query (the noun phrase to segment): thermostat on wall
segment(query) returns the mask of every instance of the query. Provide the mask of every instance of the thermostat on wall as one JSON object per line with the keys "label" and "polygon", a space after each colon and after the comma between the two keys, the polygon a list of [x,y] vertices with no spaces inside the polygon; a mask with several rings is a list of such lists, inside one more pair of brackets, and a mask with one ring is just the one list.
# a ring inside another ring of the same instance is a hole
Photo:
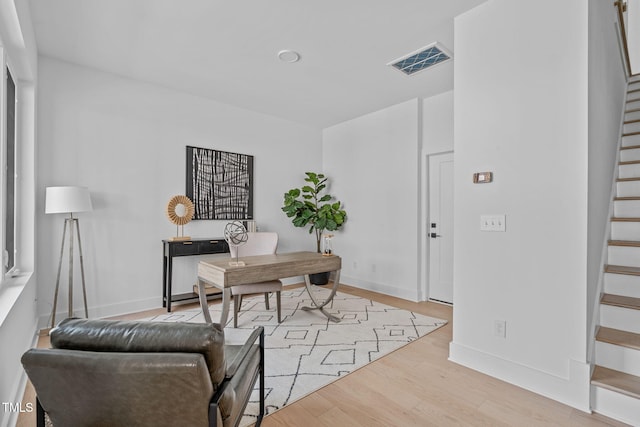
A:
{"label": "thermostat on wall", "polygon": [[473,178],[473,182],[476,183],[488,183],[492,182],[492,178],[493,176],[492,172],[481,172],[477,173],[474,173]]}

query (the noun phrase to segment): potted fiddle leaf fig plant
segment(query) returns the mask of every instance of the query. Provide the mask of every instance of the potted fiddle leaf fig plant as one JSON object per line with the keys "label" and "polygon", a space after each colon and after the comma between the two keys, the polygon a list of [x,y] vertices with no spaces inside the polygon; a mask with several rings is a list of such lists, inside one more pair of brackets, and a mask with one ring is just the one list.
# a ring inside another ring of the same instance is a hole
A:
{"label": "potted fiddle leaf fig plant", "polygon": [[[284,204],[282,209],[291,220],[295,227],[309,227],[309,234],[315,233],[316,247],[317,252],[321,253],[321,241],[324,231],[335,231],[342,227],[346,219],[346,213],[340,201],[333,201],[334,197],[326,193],[328,178],[323,174],[306,171],[304,180],[307,184],[299,188],[292,189],[284,194]],[[317,275],[312,275],[311,280],[313,284],[327,284],[329,276],[327,272]]]}

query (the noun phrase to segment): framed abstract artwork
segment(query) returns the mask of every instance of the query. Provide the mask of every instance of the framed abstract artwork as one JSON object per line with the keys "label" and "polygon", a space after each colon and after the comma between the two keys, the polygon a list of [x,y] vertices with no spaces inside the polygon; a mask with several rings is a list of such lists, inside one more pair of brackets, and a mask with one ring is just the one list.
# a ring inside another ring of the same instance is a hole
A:
{"label": "framed abstract artwork", "polygon": [[192,201],[194,205],[194,220],[253,220],[253,156],[190,146],[186,146],[186,194]]}

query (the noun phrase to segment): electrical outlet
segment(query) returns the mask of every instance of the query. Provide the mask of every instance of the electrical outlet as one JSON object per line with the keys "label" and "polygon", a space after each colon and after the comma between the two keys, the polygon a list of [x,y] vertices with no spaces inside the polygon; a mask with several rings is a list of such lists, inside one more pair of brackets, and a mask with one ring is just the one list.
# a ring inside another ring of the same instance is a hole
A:
{"label": "electrical outlet", "polygon": [[495,320],[494,323],[494,335],[498,337],[505,338],[506,338],[506,321],[502,320]]}

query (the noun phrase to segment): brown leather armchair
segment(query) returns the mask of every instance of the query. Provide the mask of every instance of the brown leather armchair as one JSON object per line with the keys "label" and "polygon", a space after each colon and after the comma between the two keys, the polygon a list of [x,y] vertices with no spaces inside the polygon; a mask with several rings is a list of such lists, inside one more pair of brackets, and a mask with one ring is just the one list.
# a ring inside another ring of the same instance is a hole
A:
{"label": "brown leather armchair", "polygon": [[217,324],[144,322],[74,319],[66,319],[50,332],[52,349],[30,349],[22,357],[22,363],[37,393],[38,426],[44,426],[44,411],[48,414],[54,427],[77,426],[201,426],[229,427],[238,425],[257,379],[260,378],[260,411],[255,425],[260,426],[264,411],[264,333],[262,328],[257,328],[243,345],[224,345],[224,330]]}

